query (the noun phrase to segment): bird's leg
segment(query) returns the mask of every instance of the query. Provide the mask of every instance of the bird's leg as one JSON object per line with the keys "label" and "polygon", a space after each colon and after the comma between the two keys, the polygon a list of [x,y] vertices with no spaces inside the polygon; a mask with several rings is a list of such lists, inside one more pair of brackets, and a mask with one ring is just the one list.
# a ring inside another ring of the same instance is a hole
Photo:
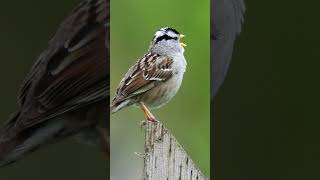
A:
{"label": "bird's leg", "polygon": [[145,105],[143,102],[140,102],[140,106],[144,113],[146,120],[150,121],[151,122],[157,122],[156,118],[155,117],[151,112]]}

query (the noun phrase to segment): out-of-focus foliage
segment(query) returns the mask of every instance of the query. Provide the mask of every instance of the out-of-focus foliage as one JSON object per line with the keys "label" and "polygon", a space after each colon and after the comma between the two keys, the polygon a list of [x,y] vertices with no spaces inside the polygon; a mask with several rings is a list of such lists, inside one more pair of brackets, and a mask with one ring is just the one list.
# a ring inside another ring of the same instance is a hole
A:
{"label": "out-of-focus foliage", "polygon": [[[201,1],[170,0],[152,1],[148,0],[128,1],[119,1],[111,1],[111,96],[113,97],[117,86],[123,76],[131,65],[147,51],[150,42],[156,30],[162,27],[169,26],[173,27],[186,36],[184,40],[188,46],[186,47],[185,56],[188,64],[181,89],[171,102],[162,108],[152,111],[161,122],[166,125],[186,150],[191,157],[205,174],[209,176],[210,152],[210,122],[209,107],[210,99],[209,84],[210,68],[209,64],[210,54],[210,31],[209,27],[210,19],[210,11],[209,0]],[[143,131],[140,131],[139,123],[144,119],[142,111],[134,107],[130,107],[122,110],[111,117],[111,174],[114,179],[119,179],[129,177],[137,180],[141,173],[143,160],[134,154],[134,152],[143,152]]]}

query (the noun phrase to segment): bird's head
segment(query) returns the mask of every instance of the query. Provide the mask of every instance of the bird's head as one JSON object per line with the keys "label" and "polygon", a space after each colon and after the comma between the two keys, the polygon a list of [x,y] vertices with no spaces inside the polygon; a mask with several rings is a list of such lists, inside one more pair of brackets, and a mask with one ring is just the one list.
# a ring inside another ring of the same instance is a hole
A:
{"label": "bird's head", "polygon": [[168,27],[163,27],[165,28],[160,28],[155,34],[151,42],[149,51],[150,50],[155,53],[167,55],[184,52],[184,47],[187,45],[180,41],[186,35],[181,34],[176,30],[172,28]]}

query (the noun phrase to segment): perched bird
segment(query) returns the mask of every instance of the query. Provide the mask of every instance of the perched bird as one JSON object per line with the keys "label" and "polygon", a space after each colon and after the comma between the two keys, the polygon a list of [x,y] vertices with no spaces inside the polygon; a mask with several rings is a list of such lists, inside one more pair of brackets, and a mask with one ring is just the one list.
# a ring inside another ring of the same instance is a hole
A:
{"label": "perched bird", "polygon": [[154,122],[157,120],[148,108],[158,108],[164,105],[172,99],[180,88],[187,63],[184,56],[184,46],[186,46],[181,40],[184,36],[174,29],[169,27],[165,27],[158,30],[155,34],[152,40],[147,53],[130,68],[121,81],[116,91],[116,95],[112,101],[111,106],[111,112],[114,113],[125,107],[132,105],[136,105],[140,106],[144,113],[146,120]]}
{"label": "perched bird", "polygon": [[84,143],[100,145],[107,156],[109,152],[109,69],[109,2],[105,0],[82,0],[80,3],[62,23],[54,36],[49,43],[48,47],[38,58],[27,76],[21,86],[18,97],[19,108],[6,123],[0,133],[0,166],[7,165],[16,161],[43,146],[60,141],[67,137],[75,137]]}
{"label": "perched bird", "polygon": [[244,20],[245,5],[243,0],[212,0],[211,5],[211,79],[211,101],[217,93],[221,85],[225,78],[231,59],[233,50],[234,42],[237,36],[241,31],[241,27]]}

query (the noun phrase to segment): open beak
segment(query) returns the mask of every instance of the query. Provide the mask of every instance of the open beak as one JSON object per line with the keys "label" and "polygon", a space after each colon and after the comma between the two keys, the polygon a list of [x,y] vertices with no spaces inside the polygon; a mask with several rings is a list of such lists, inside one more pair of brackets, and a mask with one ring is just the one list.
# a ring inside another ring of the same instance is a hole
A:
{"label": "open beak", "polygon": [[[188,45],[184,44],[186,43],[180,42],[180,44],[182,47],[186,47]],[[180,34],[180,40],[185,37],[185,36],[186,35]]]}

